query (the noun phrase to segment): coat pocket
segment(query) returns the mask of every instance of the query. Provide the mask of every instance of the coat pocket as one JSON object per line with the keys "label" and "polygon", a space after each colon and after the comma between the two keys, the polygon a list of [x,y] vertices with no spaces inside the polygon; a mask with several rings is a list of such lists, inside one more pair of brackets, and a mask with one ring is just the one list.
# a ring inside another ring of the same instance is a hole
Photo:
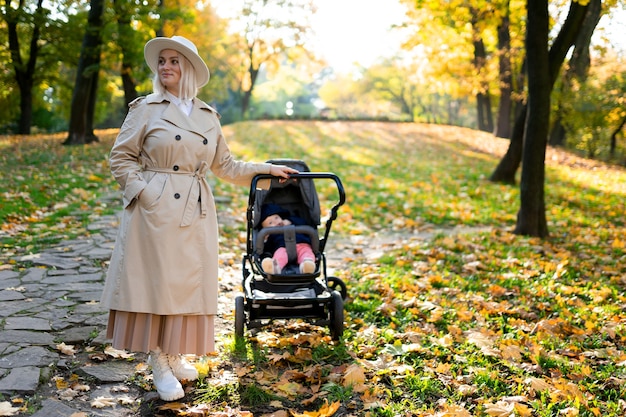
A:
{"label": "coat pocket", "polygon": [[162,173],[158,173],[149,181],[147,185],[144,189],[139,200],[139,202],[142,207],[147,209],[153,207],[158,201],[162,195],[164,190],[167,178],[167,175]]}

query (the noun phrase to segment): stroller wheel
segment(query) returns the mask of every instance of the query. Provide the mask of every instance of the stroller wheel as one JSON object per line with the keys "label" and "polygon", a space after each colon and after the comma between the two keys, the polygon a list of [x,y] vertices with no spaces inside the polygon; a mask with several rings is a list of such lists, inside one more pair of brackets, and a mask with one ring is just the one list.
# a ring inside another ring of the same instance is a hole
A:
{"label": "stroller wheel", "polygon": [[333,276],[329,276],[327,279],[328,283],[328,287],[331,291],[334,290],[338,291],[341,295],[344,301],[347,297],[347,287],[345,283],[339,278]]}
{"label": "stroller wheel", "polygon": [[236,338],[242,338],[244,335],[245,320],[244,301],[244,297],[239,295],[235,299],[235,334]]}
{"label": "stroller wheel", "polygon": [[330,308],[330,330],[331,336],[333,340],[339,340],[343,334],[344,325],[343,320],[344,322],[343,300],[342,295],[337,291],[333,291],[332,294]]}

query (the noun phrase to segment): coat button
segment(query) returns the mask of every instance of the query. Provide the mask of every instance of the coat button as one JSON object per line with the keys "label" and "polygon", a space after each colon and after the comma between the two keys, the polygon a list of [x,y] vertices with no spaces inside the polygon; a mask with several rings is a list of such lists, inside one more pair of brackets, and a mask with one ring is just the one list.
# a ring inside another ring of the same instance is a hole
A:
{"label": "coat button", "polygon": [[174,165],[173,168],[174,171],[178,171],[179,170],[179,166],[178,165]]}
{"label": "coat button", "polygon": [[177,141],[181,140],[181,136],[180,135],[176,135],[175,138]]}
{"label": "coat button", "polygon": [[175,193],[174,196],[175,199],[179,199],[180,198],[180,194],[179,193]]}
{"label": "coat button", "polygon": [[203,144],[206,145],[208,144],[208,140],[206,138],[203,140]]}

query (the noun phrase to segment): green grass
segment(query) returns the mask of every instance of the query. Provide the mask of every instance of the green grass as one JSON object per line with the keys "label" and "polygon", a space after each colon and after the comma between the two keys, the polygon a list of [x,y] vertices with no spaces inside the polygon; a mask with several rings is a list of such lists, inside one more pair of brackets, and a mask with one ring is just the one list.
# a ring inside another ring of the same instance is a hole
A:
{"label": "green grass", "polygon": [[[396,416],[401,415],[428,416],[626,416],[626,314],[626,228],[625,223],[626,171],[549,149],[546,170],[546,203],[550,237],[543,240],[511,234],[519,205],[519,187],[491,183],[487,180],[508,143],[481,132],[451,127],[410,124],[370,123],[276,122],[241,122],[223,129],[235,154],[245,159],[295,158],[305,160],[314,171],[334,171],[343,181],[348,199],[331,231],[331,239],[342,239],[355,254],[375,235],[397,235],[397,245],[374,262],[348,257],[336,275],[348,284],[344,337],[333,343],[326,329],[295,323],[277,323],[269,329],[225,345],[219,368],[196,386],[199,399],[220,410],[224,403],[259,414],[290,410],[323,415],[327,407],[339,403],[342,415]],[[77,149],[60,147],[61,138],[3,139],[1,175],[3,257],[35,250],[61,239],[86,233],[85,225],[97,216],[120,207],[99,204],[100,196],[118,192],[107,171],[106,156],[114,135],[109,133],[100,144]],[[231,203],[218,209],[241,214],[242,222],[222,228],[223,251],[241,254],[247,189],[216,181],[214,194],[229,197]],[[337,194],[332,184],[320,184],[317,188],[323,206]],[[209,383],[226,369],[235,376],[221,385]]]}
{"label": "green grass", "polygon": [[0,210],[2,252],[4,257],[33,253],[63,240],[88,235],[86,227],[100,215],[113,213],[120,208],[116,203],[111,207],[99,197],[108,195],[116,189],[109,171],[107,156],[114,137],[115,131],[105,131],[100,134],[101,143],[82,147],[64,147],[60,144],[64,139],[63,135],[47,136],[13,136],[0,138],[0,195],[2,203]]}

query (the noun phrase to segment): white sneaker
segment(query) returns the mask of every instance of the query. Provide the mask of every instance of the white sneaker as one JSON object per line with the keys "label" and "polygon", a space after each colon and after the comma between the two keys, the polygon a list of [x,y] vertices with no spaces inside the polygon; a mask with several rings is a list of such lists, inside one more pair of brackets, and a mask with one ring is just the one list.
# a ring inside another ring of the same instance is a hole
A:
{"label": "white sneaker", "polygon": [[168,361],[169,365],[172,370],[174,376],[179,380],[185,380],[192,381],[197,380],[199,375],[197,369],[191,364],[186,361],[185,358],[180,355],[168,355]]}
{"label": "white sneaker", "polygon": [[310,274],[315,272],[315,263],[313,260],[307,259],[306,258],[299,266],[300,273],[305,274]]}
{"label": "white sneaker", "polygon": [[173,401],[184,397],[184,391],[180,383],[173,374],[168,362],[168,356],[159,350],[152,351],[148,359],[148,364],[152,367],[153,377],[153,383],[161,399],[165,401]]}

